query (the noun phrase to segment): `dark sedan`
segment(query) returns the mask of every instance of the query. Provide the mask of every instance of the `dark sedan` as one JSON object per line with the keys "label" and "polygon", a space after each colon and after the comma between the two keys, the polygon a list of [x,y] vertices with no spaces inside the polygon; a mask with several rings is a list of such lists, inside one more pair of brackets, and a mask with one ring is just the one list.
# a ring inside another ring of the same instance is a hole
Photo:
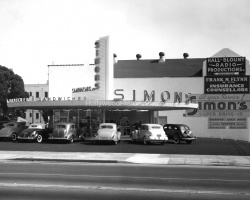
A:
{"label": "dark sedan", "polygon": [[193,141],[197,139],[192,133],[192,132],[188,126],[184,124],[165,124],[163,127],[164,130],[166,135],[168,136],[169,140],[173,140],[175,144],[179,144],[182,141],[186,141],[187,144],[191,144]]}

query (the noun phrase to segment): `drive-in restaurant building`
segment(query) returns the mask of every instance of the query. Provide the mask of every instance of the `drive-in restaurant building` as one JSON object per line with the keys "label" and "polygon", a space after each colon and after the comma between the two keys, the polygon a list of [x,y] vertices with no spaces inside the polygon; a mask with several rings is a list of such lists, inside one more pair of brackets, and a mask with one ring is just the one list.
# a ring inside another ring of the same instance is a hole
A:
{"label": "drive-in restaurant building", "polygon": [[[250,83],[249,79],[250,75],[249,61],[244,57],[226,48],[206,58],[188,58],[188,53],[183,53],[183,58],[177,59],[169,59],[164,57],[165,53],[160,51],[158,59],[141,59],[142,55],[137,54],[133,60],[117,60],[118,56],[114,54],[111,38],[107,36],[101,38],[95,42],[95,64],[86,66],[82,65],[48,65],[49,77],[49,98],[9,99],[8,106],[27,109],[46,110],[51,110],[50,125],[63,121],[73,121],[79,126],[86,124],[94,126],[103,121],[116,122],[122,126],[126,135],[126,128],[136,122],[147,123],[159,123],[163,125],[168,123],[188,124],[196,136],[201,137],[223,138],[250,141],[249,125],[250,121]],[[92,77],[90,82],[86,81],[88,77]]]}

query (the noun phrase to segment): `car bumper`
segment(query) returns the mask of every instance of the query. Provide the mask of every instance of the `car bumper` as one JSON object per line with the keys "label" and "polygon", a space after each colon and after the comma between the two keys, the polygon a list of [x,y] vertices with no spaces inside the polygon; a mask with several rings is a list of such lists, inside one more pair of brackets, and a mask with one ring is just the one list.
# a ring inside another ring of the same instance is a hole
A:
{"label": "car bumper", "polygon": [[62,140],[60,141],[67,140],[71,140],[71,136],[61,137],[57,137],[51,136],[47,138],[50,140]]}
{"label": "car bumper", "polygon": [[0,136],[0,139],[5,140],[11,140],[13,138],[10,136]]}
{"label": "car bumper", "polygon": [[186,141],[193,141],[197,139],[197,137],[192,137],[190,138],[181,138],[181,140]]}
{"label": "car bumper", "polygon": [[18,136],[17,139],[20,140],[36,140],[36,137],[22,137]]}
{"label": "car bumper", "polygon": [[113,138],[101,137],[97,137],[93,140],[98,141],[106,141],[108,142],[117,141]]}
{"label": "car bumper", "polygon": [[167,142],[168,140],[168,138],[147,138],[147,141],[152,142]]}

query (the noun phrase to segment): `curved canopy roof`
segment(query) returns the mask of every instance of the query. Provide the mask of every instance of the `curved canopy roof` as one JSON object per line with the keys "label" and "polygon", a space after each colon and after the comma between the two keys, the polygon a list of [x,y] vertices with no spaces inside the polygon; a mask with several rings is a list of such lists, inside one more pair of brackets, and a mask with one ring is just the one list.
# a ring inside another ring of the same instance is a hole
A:
{"label": "curved canopy roof", "polygon": [[182,110],[198,108],[198,104],[192,103],[167,103],[156,101],[158,102],[146,101],[129,101],[121,100],[123,101],[105,100],[69,100],[47,101],[23,101],[19,100],[21,101],[12,101],[8,102],[8,107],[12,108],[33,109],[37,110],[41,110],[46,109],[44,110],[67,109],[99,109],[122,110],[152,110],[156,111],[171,110]]}

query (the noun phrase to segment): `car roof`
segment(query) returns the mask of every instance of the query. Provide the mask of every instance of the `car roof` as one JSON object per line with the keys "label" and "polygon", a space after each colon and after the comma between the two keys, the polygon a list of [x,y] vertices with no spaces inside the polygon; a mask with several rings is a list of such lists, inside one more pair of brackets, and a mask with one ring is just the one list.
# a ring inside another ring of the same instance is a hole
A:
{"label": "car roof", "polygon": [[166,124],[163,126],[170,126],[168,125],[177,126],[189,126],[185,124]]}
{"label": "car roof", "polygon": [[61,122],[59,123],[54,124],[56,125],[75,125],[75,123],[67,122]]}
{"label": "car roof", "polygon": [[30,129],[34,128],[32,129],[37,128],[45,128],[46,124],[38,123],[33,123],[35,124],[30,124],[28,128],[32,128]]}
{"label": "car roof", "polygon": [[147,125],[152,126],[153,125],[157,125],[162,126],[159,124],[154,124],[147,123],[143,124],[140,125]]}
{"label": "car roof", "polygon": [[116,125],[116,123],[102,123],[99,125]]}

